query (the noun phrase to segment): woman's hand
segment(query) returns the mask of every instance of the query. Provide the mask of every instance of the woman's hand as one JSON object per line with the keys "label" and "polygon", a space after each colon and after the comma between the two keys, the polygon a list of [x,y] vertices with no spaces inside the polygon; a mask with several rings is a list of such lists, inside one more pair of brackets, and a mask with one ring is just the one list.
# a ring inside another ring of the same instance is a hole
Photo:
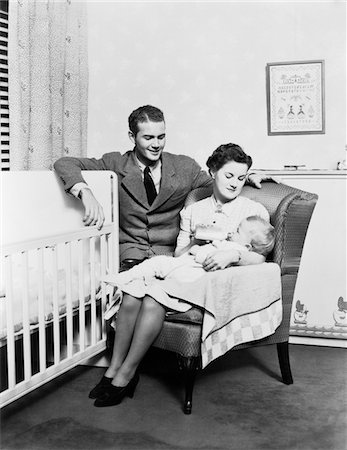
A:
{"label": "woman's hand", "polygon": [[217,250],[211,254],[207,257],[203,263],[204,270],[209,272],[219,270],[225,269],[227,267],[232,264],[238,263],[240,260],[240,252],[237,250]]}

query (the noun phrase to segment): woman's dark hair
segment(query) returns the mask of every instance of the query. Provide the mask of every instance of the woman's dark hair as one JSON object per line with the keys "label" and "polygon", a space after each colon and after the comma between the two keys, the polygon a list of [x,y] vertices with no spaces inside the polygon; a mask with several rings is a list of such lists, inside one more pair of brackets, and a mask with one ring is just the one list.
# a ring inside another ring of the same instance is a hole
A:
{"label": "woman's dark hair", "polygon": [[130,131],[136,136],[139,130],[138,127],[138,123],[149,122],[147,121],[158,122],[165,122],[163,112],[158,108],[150,105],[146,105],[138,108],[131,113],[128,119],[129,127]]}
{"label": "woman's dark hair", "polygon": [[232,143],[228,143],[220,146],[216,149],[208,159],[206,164],[210,172],[215,172],[224,166],[227,162],[234,161],[239,163],[243,163],[247,165],[249,170],[252,164],[252,158],[244,152],[240,146]]}

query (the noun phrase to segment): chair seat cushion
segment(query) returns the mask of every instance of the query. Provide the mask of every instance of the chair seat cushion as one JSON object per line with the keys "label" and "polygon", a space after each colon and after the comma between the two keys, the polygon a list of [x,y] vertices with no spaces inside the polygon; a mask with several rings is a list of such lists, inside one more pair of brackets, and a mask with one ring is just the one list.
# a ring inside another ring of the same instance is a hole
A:
{"label": "chair seat cushion", "polygon": [[175,322],[200,325],[202,324],[203,317],[203,313],[202,309],[195,307],[190,308],[187,312],[174,313],[170,313],[166,315],[165,321],[170,322]]}

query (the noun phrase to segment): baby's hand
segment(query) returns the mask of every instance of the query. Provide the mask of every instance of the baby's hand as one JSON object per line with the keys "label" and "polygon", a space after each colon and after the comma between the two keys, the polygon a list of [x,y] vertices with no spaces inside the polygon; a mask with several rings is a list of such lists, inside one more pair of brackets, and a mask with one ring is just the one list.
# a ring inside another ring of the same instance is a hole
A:
{"label": "baby's hand", "polygon": [[189,253],[190,254],[195,256],[197,253],[199,249],[199,246],[198,245],[194,245],[190,248]]}
{"label": "baby's hand", "polygon": [[164,269],[156,269],[155,272],[155,278],[161,279],[165,279],[165,274],[163,270]]}
{"label": "baby's hand", "polygon": [[223,242],[226,242],[224,241],[218,240],[214,240],[213,242],[212,240],[212,245],[217,249],[222,249],[223,247]]}

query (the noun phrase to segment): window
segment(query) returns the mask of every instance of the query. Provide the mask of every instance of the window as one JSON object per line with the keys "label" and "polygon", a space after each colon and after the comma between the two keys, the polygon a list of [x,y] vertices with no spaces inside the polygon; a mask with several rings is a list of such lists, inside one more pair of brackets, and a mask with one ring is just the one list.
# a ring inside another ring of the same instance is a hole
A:
{"label": "window", "polygon": [[0,121],[1,129],[1,159],[0,170],[10,170],[9,140],[9,108],[8,85],[8,0],[5,1],[0,1],[0,115],[1,123]]}

